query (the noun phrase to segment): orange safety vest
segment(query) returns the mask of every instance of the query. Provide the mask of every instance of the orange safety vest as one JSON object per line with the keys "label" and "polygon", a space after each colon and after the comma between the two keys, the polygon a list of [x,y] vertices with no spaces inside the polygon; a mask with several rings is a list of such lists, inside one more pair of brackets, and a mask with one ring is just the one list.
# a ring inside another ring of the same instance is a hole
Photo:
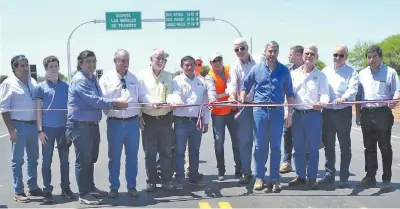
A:
{"label": "orange safety vest", "polygon": [[[213,69],[211,68],[209,72],[209,76],[210,76],[214,79],[215,83],[216,91],[216,100],[219,102],[224,101],[228,101],[229,97],[229,96],[225,91],[227,87],[227,83],[216,73],[215,73]],[[212,113],[216,115],[226,115],[230,113],[231,112],[231,108],[229,107],[213,107]],[[229,76],[229,73],[230,67],[224,65],[224,70],[223,68],[225,75],[225,79],[227,80]]]}

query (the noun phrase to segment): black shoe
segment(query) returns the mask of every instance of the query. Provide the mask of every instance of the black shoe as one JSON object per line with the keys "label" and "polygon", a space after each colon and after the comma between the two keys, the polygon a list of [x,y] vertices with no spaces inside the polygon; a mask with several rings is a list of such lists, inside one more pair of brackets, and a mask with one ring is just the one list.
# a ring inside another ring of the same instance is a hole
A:
{"label": "black shoe", "polygon": [[118,193],[119,194],[117,189],[111,189],[109,193],[108,192],[108,197],[113,198],[114,198],[118,197]]}
{"label": "black shoe", "polygon": [[312,178],[314,179],[308,179],[308,185],[309,189],[314,189],[312,190],[317,189],[318,189],[318,184],[316,180],[317,179]]}
{"label": "black shoe", "polygon": [[75,194],[73,193],[69,187],[67,188],[62,190],[62,196],[63,196],[68,199],[70,199],[75,198]]}
{"label": "black shoe", "polygon": [[252,175],[248,174],[244,174],[240,177],[239,182],[241,184],[247,184],[251,181],[252,177]]}
{"label": "black shoe", "polygon": [[35,196],[40,197],[38,196],[43,196],[43,190],[39,188],[34,190],[29,191],[29,196]]}
{"label": "black shoe", "polygon": [[306,179],[305,178],[295,177],[295,178],[287,184],[290,186],[297,186],[303,184],[307,183],[306,182]]}
{"label": "black shoe", "polygon": [[128,193],[131,197],[135,197],[139,196],[139,192],[137,191],[135,187],[132,188],[131,187],[128,191]]}
{"label": "black shoe", "polygon": [[99,198],[102,198],[108,196],[108,192],[101,190],[95,187],[90,193],[93,197],[101,199]]}
{"label": "black shoe", "polygon": [[153,192],[156,188],[156,184],[150,183],[148,183],[146,187],[146,191],[149,192]]}
{"label": "black shoe", "polygon": [[376,178],[374,177],[369,177],[367,176],[363,178],[357,185],[357,186],[362,187],[372,187],[376,186]]}
{"label": "black shoe", "polygon": [[242,176],[242,172],[235,172],[235,177],[236,179],[240,179]]}
{"label": "black shoe", "polygon": [[47,192],[45,193],[44,194],[44,200],[43,198],[44,203],[49,203],[54,202],[52,194],[53,193]]}

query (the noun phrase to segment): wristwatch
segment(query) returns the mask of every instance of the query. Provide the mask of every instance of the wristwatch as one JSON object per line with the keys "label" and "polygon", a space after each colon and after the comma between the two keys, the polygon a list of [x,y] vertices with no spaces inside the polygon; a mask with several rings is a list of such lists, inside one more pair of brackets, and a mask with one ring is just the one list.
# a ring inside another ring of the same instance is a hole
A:
{"label": "wristwatch", "polygon": [[39,134],[44,131],[42,130],[38,130],[38,134]]}

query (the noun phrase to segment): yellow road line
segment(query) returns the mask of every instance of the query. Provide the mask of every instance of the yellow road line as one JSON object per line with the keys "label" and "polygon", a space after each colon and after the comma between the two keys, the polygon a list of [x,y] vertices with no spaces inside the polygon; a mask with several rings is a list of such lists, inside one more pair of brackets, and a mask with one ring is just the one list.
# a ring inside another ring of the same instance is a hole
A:
{"label": "yellow road line", "polygon": [[231,209],[232,207],[229,202],[220,202],[218,203],[220,208],[222,208]]}
{"label": "yellow road line", "polygon": [[207,202],[199,202],[199,207],[203,209],[210,209],[211,207],[211,205]]}

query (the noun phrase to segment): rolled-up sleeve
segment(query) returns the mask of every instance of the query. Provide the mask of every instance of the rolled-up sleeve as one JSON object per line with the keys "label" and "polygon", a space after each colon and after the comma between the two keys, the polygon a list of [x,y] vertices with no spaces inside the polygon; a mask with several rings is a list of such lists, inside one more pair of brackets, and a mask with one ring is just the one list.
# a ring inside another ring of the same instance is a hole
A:
{"label": "rolled-up sleeve", "polygon": [[206,75],[205,80],[205,82],[207,90],[208,98],[211,99],[216,99],[216,90],[215,81],[212,76]]}
{"label": "rolled-up sleeve", "polygon": [[113,106],[113,100],[104,98],[97,95],[95,89],[92,87],[87,83],[88,81],[81,79],[83,80],[78,80],[75,85],[75,90],[77,95],[85,102],[94,107],[99,108],[105,109],[110,107]]}
{"label": "rolled-up sleeve", "polygon": [[359,81],[358,77],[358,73],[354,70],[349,80],[349,82],[348,87],[346,91],[343,95],[342,97],[346,99],[350,102],[355,101],[356,96],[358,92]]}
{"label": "rolled-up sleeve", "polygon": [[227,80],[227,92],[228,94],[232,94],[237,93],[238,85],[238,75],[237,77],[238,70],[238,66],[235,62],[233,65],[232,63],[232,67],[230,71],[229,76]]}
{"label": "rolled-up sleeve", "polygon": [[253,86],[255,82],[255,71],[258,69],[259,65],[256,65],[252,67],[250,71],[246,76],[243,81],[243,85],[241,87],[241,91],[246,91],[244,92],[249,93]]}
{"label": "rolled-up sleeve", "polygon": [[0,85],[0,113],[10,112],[11,102],[12,92],[8,83],[4,82]]}
{"label": "rolled-up sleeve", "polygon": [[325,74],[321,73],[319,87],[320,102],[324,104],[329,103],[330,99],[329,92],[329,84],[327,80],[327,78]]}

